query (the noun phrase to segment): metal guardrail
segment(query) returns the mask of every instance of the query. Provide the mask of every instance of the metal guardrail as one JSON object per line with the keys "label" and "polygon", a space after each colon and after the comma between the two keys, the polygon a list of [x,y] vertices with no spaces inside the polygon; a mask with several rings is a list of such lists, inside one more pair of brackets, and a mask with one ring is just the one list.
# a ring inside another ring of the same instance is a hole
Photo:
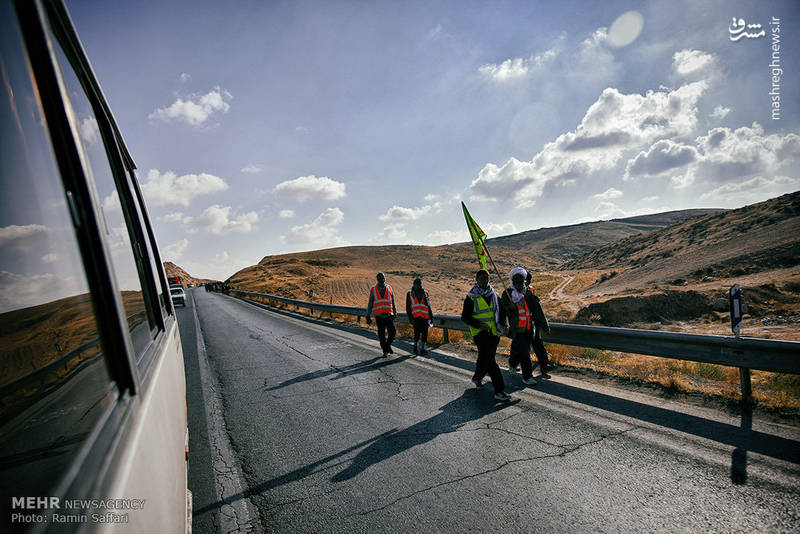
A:
{"label": "metal guardrail", "polygon": [[[759,338],[717,336],[583,325],[550,323],[551,332],[542,336],[543,341],[556,344],[594,348],[736,367],[740,368],[740,374],[743,397],[747,400],[751,399],[750,369],[795,374],[800,374],[800,342],[771,340]],[[238,294],[320,311],[362,317],[366,316],[366,308],[319,303],[235,289],[230,289],[230,293]],[[444,340],[448,342],[448,330],[469,331],[468,326],[461,321],[460,316],[435,314],[433,325],[444,330]],[[406,316],[403,312],[396,317],[397,322],[408,323]]]}

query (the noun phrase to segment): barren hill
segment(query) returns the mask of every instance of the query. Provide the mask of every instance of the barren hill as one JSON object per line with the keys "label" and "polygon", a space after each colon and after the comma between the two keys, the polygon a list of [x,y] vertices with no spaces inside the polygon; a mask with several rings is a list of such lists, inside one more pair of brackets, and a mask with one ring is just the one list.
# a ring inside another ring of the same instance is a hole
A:
{"label": "barren hill", "polygon": [[591,292],[598,294],[613,294],[626,290],[668,285],[680,286],[723,278],[733,278],[751,274],[793,268],[800,264],[800,191],[741,208],[684,220],[648,233],[629,237],[598,248],[582,257],[563,264],[563,269],[576,270],[596,269],[613,270],[603,282],[592,287]]}
{"label": "barren hill", "polygon": [[167,278],[172,277],[179,276],[184,285],[191,284],[198,285],[198,284],[212,281],[213,280],[195,278],[190,275],[180,267],[171,262],[165,262],[163,263]]}
{"label": "barren hill", "polygon": [[604,221],[598,221],[558,227],[543,228],[487,240],[488,246],[512,248],[521,251],[527,256],[540,258],[541,262],[550,267],[560,266],[563,262],[577,258],[601,246],[632,236],[650,232],[689,218],[723,212],[721,209],[689,209]]}
{"label": "barren hill", "polygon": [[[240,270],[229,279],[233,285],[258,291],[307,299],[309,289],[313,289],[315,300],[362,306],[366,304],[367,291],[374,282],[376,272],[383,271],[387,276],[388,282],[394,286],[402,307],[404,294],[415,276],[421,276],[436,308],[449,313],[459,312],[464,295],[472,285],[477,263],[472,243],[462,243],[432,247],[407,245],[342,247],[308,252],[267,256],[256,265]],[[522,264],[539,273],[534,282],[539,293],[546,294],[562,282],[563,275],[543,272],[558,266],[567,258],[576,257],[587,251],[616,240],[656,229],[686,218],[721,211],[717,210],[685,210],[653,215],[534,230],[487,240],[488,247],[502,278],[498,280],[494,272],[492,283],[499,288],[506,283],[505,276],[512,267]]]}

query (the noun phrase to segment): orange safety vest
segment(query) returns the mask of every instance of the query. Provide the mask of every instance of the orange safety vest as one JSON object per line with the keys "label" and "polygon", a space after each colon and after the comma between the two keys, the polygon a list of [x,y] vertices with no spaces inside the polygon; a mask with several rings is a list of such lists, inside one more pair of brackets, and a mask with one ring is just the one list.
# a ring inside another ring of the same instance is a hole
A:
{"label": "orange safety vest", "polygon": [[373,305],[372,311],[373,315],[386,314],[392,315],[394,312],[392,305],[393,295],[391,286],[387,284],[386,289],[385,296],[380,296],[377,285],[372,287]]}
{"label": "orange safety vest", "polygon": [[425,298],[423,297],[422,301],[417,301],[412,292],[410,292],[412,318],[418,318],[429,319],[428,307],[425,301]]}
{"label": "orange safety vest", "polygon": [[531,321],[531,315],[524,296],[518,304],[517,303],[518,309],[518,328],[530,329],[532,324]]}

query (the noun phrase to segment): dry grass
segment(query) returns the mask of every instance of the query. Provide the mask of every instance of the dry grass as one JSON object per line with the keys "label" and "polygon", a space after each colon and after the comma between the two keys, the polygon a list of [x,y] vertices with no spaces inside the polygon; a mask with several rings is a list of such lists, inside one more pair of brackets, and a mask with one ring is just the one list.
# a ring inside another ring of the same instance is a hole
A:
{"label": "dry grass", "polygon": [[[698,392],[709,397],[717,398],[727,401],[738,401],[741,397],[738,368],[699,362],[695,362],[587,348],[558,345],[547,345],[551,360],[554,364],[581,369],[588,369],[608,375],[649,384],[659,385],[669,392]],[[754,401],[761,407],[773,410],[788,410],[800,414],[800,376],[752,370],[751,379]]]}

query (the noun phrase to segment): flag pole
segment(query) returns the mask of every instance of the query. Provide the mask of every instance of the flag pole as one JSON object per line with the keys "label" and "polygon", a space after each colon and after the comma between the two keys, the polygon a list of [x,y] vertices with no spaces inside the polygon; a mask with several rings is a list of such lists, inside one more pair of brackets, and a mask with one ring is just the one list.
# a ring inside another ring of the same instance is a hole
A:
{"label": "flag pole", "polygon": [[491,262],[495,272],[500,280],[502,286],[502,281],[503,279],[498,270],[486,246],[485,240],[483,240],[482,243],[483,247],[486,252],[488,257]]}

